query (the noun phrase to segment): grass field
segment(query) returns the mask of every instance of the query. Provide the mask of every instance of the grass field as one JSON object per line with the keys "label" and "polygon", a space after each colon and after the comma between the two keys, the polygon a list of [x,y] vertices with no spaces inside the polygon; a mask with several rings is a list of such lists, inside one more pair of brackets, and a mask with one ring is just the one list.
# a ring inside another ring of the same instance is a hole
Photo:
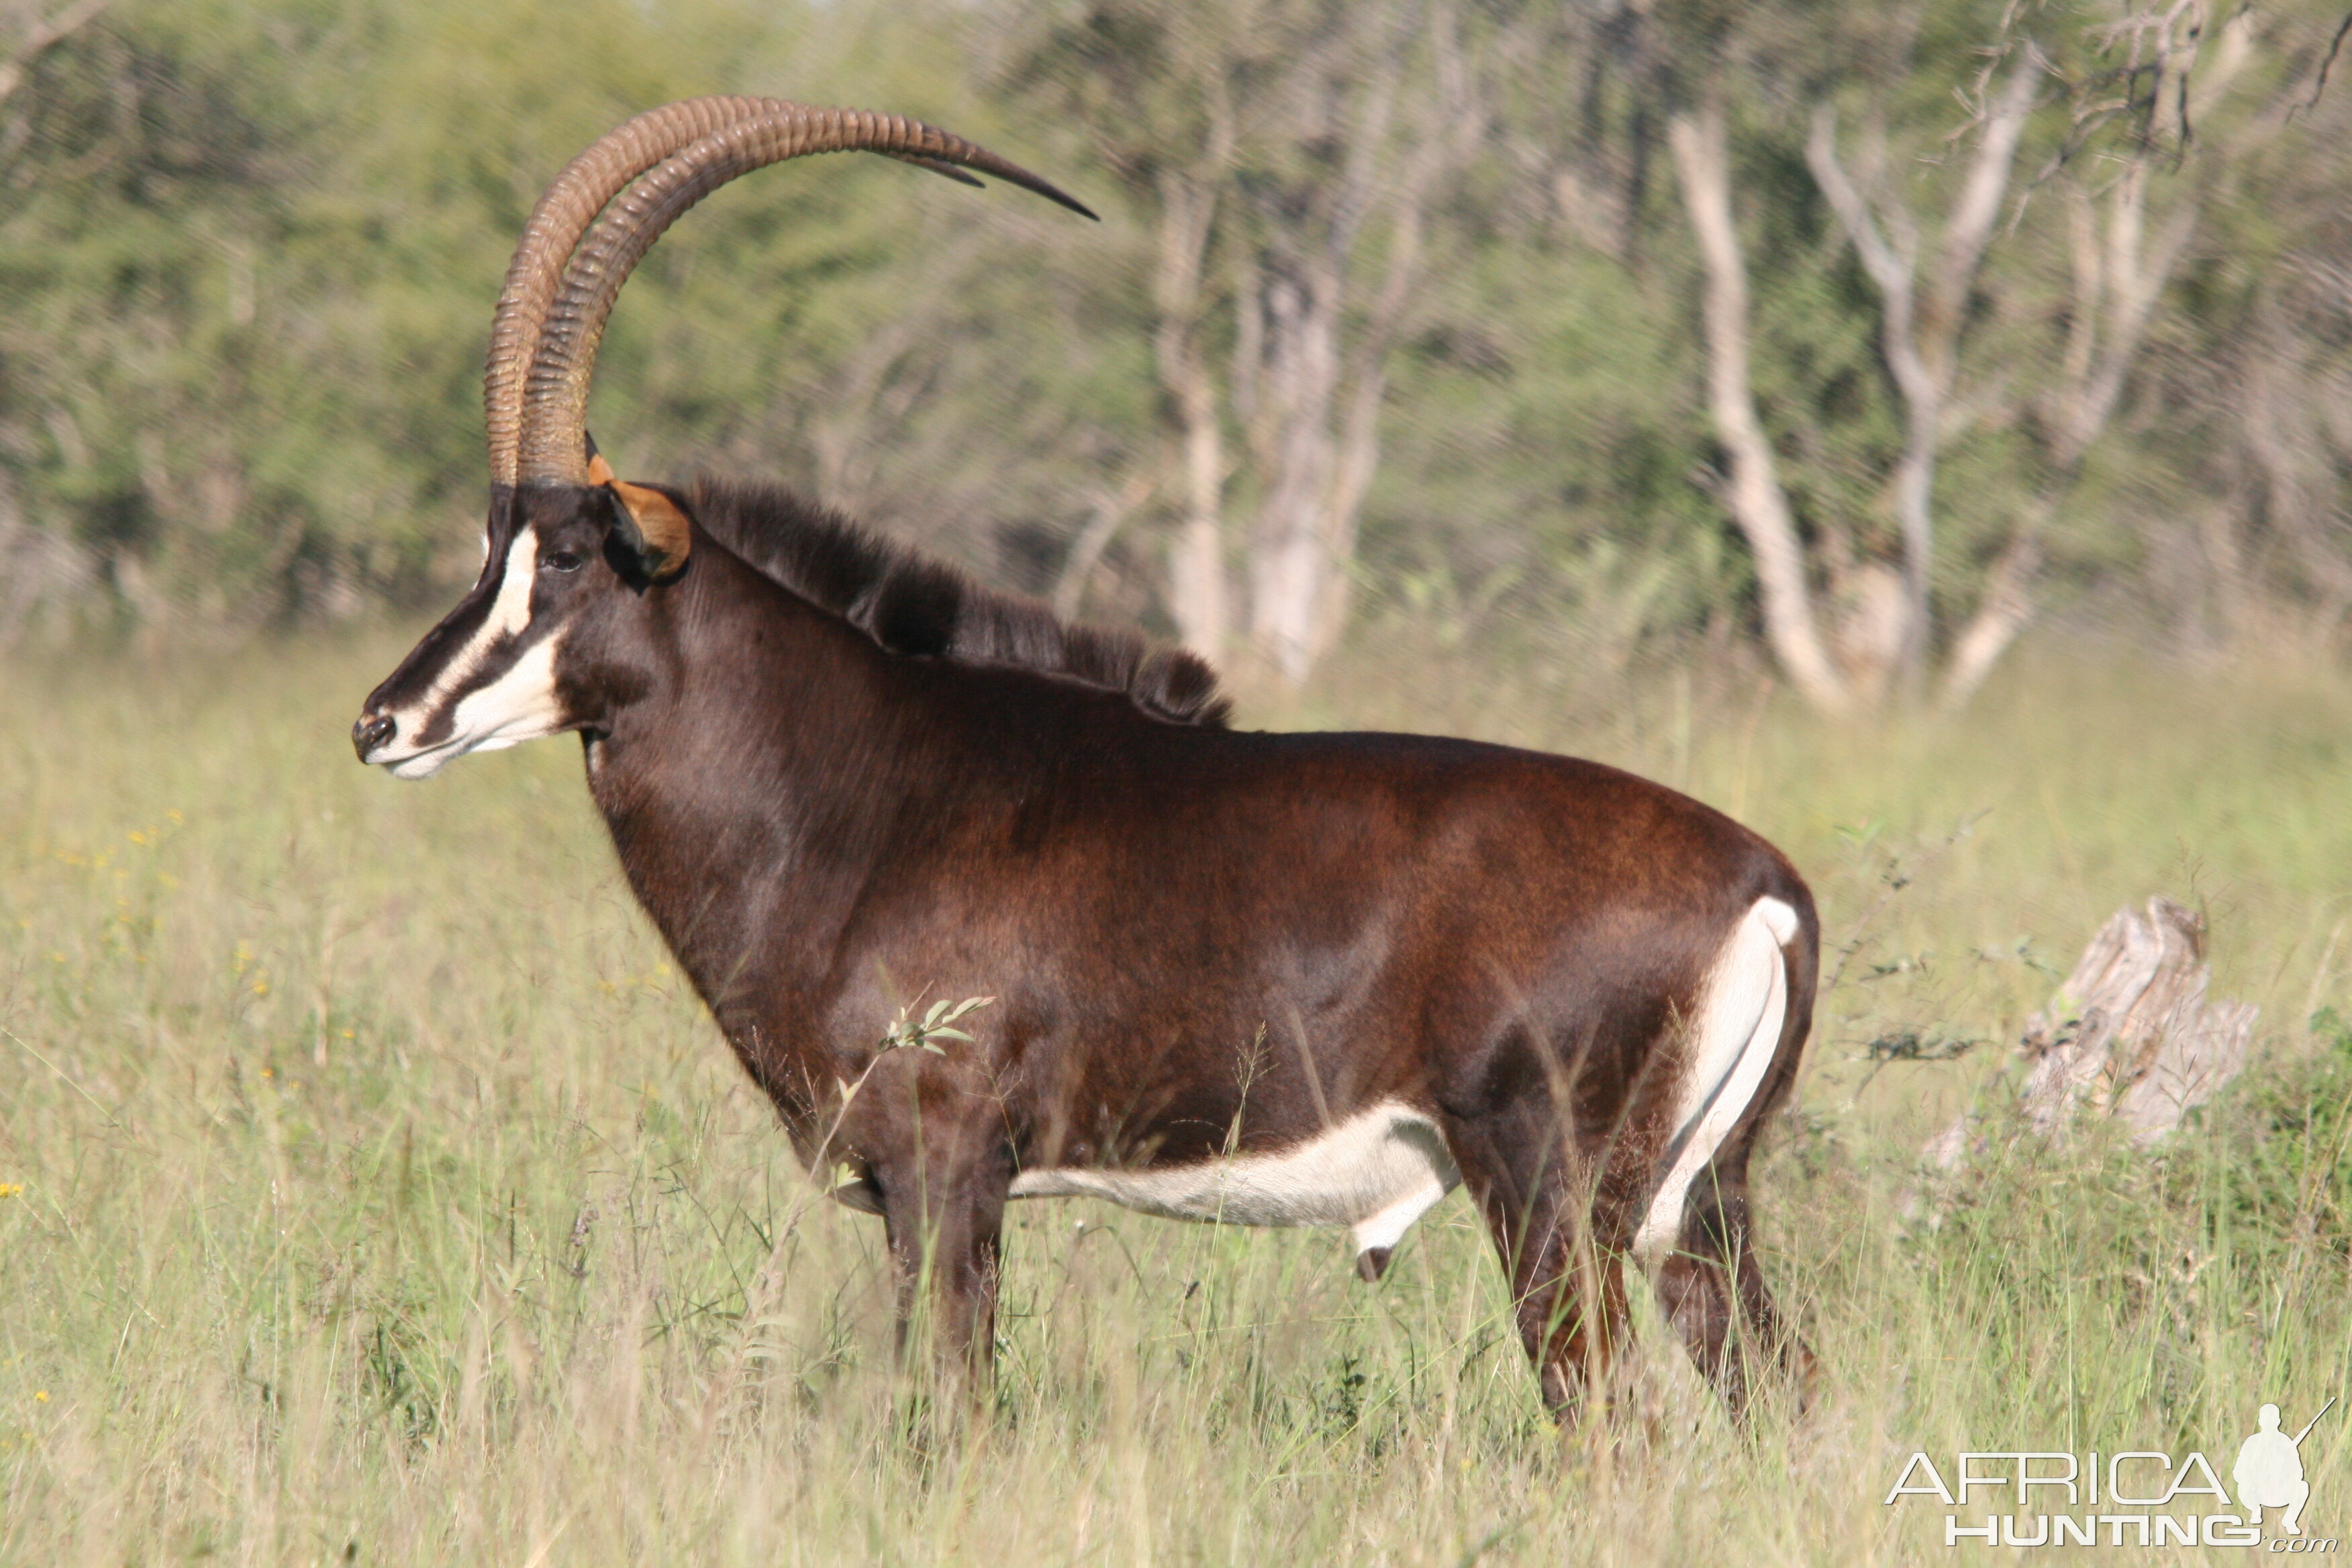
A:
{"label": "grass field", "polygon": [[[0,1563],[1882,1563],[1949,1560],[1934,1500],[1881,1503],[1913,1449],[2204,1450],[2222,1473],[2263,1398],[2301,1420],[2352,1384],[2352,1179],[2344,1174],[2352,1039],[2308,1019],[2352,994],[2352,682],[2263,669],[2230,676],[2029,661],[1962,721],[1826,732],[1757,692],[1695,698],[1676,680],[1609,710],[1440,669],[1403,696],[1365,670],[1304,704],[1245,708],[1244,719],[1452,728],[1627,763],[1727,807],[1779,840],[1815,882],[1836,964],[1800,1089],[1758,1176],[1771,1278],[1822,1354],[1823,1399],[1811,1416],[1735,1431],[1654,1322],[1612,1440],[1557,1436],[1539,1414],[1487,1246],[1458,1194],[1423,1223],[1377,1289],[1354,1279],[1342,1236],[1188,1227],[1071,1201],[1013,1210],[996,1407],[971,1430],[912,1436],[887,1348],[879,1223],[811,1199],[788,1151],[624,889],[565,742],[469,760],[421,786],[361,770],[342,737],[358,699],[400,651],[389,642],[299,646],[176,663],[16,664],[0,698]],[[2158,1158],[2086,1138],[2063,1153],[2019,1144],[1906,1220],[1916,1149],[2009,1059],[2006,1045],[2108,913],[2161,890],[2208,909],[2219,990],[2262,1005],[2258,1068]],[[2352,1535],[2352,1426],[2340,1405],[2305,1446],[2313,1536]],[[1909,1035],[1936,1053],[1991,1041],[1944,1063],[1873,1062],[1869,1042]]]}

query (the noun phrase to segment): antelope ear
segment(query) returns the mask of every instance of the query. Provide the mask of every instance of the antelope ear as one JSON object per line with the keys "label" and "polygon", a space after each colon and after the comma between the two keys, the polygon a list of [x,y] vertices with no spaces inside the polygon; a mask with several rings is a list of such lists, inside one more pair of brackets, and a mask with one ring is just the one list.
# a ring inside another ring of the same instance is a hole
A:
{"label": "antelope ear", "polygon": [[610,477],[611,469],[598,458],[591,460],[591,479],[609,488],[616,500],[612,542],[636,563],[646,580],[656,583],[668,582],[685,568],[690,550],[692,524],[680,500],[663,489],[636,485]]}

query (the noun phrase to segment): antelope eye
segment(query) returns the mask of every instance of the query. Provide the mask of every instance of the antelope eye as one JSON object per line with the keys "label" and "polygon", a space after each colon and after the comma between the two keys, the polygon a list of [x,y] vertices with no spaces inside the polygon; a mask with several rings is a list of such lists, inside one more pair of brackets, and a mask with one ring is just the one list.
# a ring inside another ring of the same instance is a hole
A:
{"label": "antelope eye", "polygon": [[544,569],[565,574],[578,571],[583,563],[581,556],[568,552],[558,552],[549,555],[542,563]]}

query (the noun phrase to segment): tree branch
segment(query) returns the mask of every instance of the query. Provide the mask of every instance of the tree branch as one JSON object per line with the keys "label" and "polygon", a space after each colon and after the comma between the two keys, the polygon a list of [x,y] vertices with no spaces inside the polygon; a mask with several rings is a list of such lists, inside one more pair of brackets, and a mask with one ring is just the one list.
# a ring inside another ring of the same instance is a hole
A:
{"label": "tree branch", "polygon": [[[2021,50],[1998,100],[1988,110],[1978,151],[1945,231],[1937,262],[1930,279],[1932,329],[1939,339],[1956,340],[1964,303],[2003,205],[2016,155],[2034,100],[2043,67],[2040,52],[2029,44]],[[1928,344],[1928,358],[1937,358],[1938,344]]]}
{"label": "tree branch", "polygon": [[1869,274],[1883,291],[1891,294],[1899,290],[1908,297],[1913,279],[1913,258],[1907,254],[1899,256],[1885,238],[1866,200],[1839,161],[1836,150],[1836,111],[1834,104],[1825,100],[1816,107],[1806,148],[1808,165]]}

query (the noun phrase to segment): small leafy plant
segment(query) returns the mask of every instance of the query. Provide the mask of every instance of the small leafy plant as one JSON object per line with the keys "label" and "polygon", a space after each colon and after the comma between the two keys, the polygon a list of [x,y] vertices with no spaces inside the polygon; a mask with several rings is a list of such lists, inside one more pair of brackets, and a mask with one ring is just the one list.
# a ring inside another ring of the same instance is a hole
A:
{"label": "small leafy plant", "polygon": [[944,1056],[944,1049],[934,1042],[940,1039],[971,1040],[971,1035],[952,1026],[961,1019],[996,1000],[992,996],[978,996],[952,1004],[943,999],[934,1003],[919,1021],[911,1014],[916,1002],[901,1006],[896,1020],[887,1029],[881,1043],[885,1049],[919,1048]]}

